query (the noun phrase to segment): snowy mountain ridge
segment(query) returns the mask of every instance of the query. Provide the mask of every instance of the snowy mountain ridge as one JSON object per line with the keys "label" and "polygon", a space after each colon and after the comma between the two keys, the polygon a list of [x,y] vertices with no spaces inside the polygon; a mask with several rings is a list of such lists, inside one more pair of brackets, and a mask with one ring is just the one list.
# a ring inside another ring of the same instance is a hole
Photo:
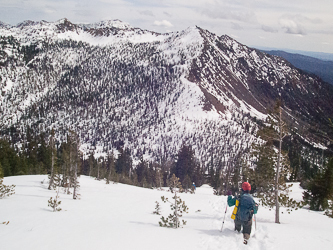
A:
{"label": "snowy mountain ridge", "polygon": [[207,164],[212,156],[221,156],[226,163],[232,161],[250,147],[251,143],[256,141],[255,132],[258,126],[254,119],[263,120],[267,115],[268,109],[273,106],[278,97],[284,101],[284,116],[294,123],[295,127],[318,126],[324,130],[328,127],[324,120],[333,116],[333,89],[315,76],[305,74],[281,58],[268,55],[243,45],[226,35],[220,37],[199,27],[192,27],[180,32],[161,34],[132,27],[118,20],[101,22],[94,24],[73,24],[65,18],[54,23],[26,21],[14,27],[0,25],[1,45],[0,49],[1,89],[1,130],[5,131],[14,126],[22,141],[27,124],[37,131],[49,131],[52,127],[56,130],[58,140],[65,140],[66,131],[70,129],[78,132],[83,149],[88,151],[100,146],[105,153],[122,145],[131,149],[134,158],[154,159],[160,162],[170,160],[175,156],[181,144],[186,143],[192,145],[201,163]]}

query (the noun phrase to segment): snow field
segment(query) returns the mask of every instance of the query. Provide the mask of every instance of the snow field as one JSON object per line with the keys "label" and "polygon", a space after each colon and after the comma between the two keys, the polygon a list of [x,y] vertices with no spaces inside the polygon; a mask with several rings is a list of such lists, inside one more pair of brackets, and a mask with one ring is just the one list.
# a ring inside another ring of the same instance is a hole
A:
{"label": "snow field", "polygon": [[[220,232],[225,211],[227,196],[213,196],[213,189],[207,185],[197,188],[196,194],[179,194],[189,208],[189,213],[184,215],[183,219],[187,221],[187,225],[180,229],[161,228],[158,224],[161,216],[167,216],[171,211],[168,204],[162,203],[160,197],[165,196],[171,200],[172,194],[166,190],[162,191],[147,189],[121,184],[112,184],[106,185],[104,181],[98,181],[86,176],[80,176],[80,200],[73,200],[71,195],[60,193],[62,212],[53,212],[47,205],[48,198],[56,196],[55,190],[48,190],[47,176],[43,175],[36,176],[17,176],[4,178],[4,185],[15,184],[16,194],[0,200],[0,222],[9,221],[8,225],[0,224],[1,249],[6,250],[51,250],[96,249],[100,250],[109,249],[123,250],[130,249],[140,250],[167,249],[205,249],[209,250],[232,249],[260,249],[264,250],[283,249],[332,249],[333,243],[332,235],[333,221],[322,213],[301,209],[288,214],[283,208],[280,217],[281,224],[274,224],[274,211],[260,206],[257,216],[257,230],[253,225],[252,234],[248,245],[243,244],[243,234],[234,232],[234,221],[230,218],[233,208],[228,208],[224,225],[223,232]],[[292,194],[300,199],[302,191],[295,183]],[[155,201],[159,202],[162,208],[161,215],[154,215]]]}

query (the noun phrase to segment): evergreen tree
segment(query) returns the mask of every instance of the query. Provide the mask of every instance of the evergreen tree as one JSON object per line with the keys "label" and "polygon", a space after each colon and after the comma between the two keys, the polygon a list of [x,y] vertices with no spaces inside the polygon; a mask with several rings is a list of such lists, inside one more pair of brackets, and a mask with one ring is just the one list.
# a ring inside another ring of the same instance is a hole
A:
{"label": "evergreen tree", "polygon": [[114,181],[116,181],[116,177],[115,164],[113,152],[110,156],[110,154],[108,154],[107,161],[107,167],[108,169],[106,184],[109,184],[111,180]]}
{"label": "evergreen tree", "polygon": [[133,172],[132,163],[133,165],[132,161],[130,149],[126,148],[125,149],[121,148],[119,149],[120,153],[120,154],[117,159],[115,165],[116,169],[116,173],[120,176],[119,181],[120,182],[127,184],[132,184],[131,176],[132,170]]}
{"label": "evergreen tree", "polygon": [[189,190],[193,186],[192,183],[192,182],[189,176],[187,175],[186,175],[183,181],[183,185],[182,185],[185,191]]}
{"label": "evergreen tree", "polygon": [[211,178],[211,186],[212,186],[214,190],[214,194],[217,195],[223,195],[224,193],[224,177],[225,177],[223,173],[222,163],[220,159],[218,166],[217,164],[216,169],[216,171],[211,171],[211,175],[212,173],[213,175]]}
{"label": "evergreen tree", "polygon": [[28,125],[27,130],[27,134],[26,139],[27,137],[26,143],[27,147],[26,145],[27,162],[29,171],[29,174],[39,174],[38,169],[38,168],[37,151],[38,145],[37,140],[35,135],[34,137],[34,132]]}
{"label": "evergreen tree", "polygon": [[69,145],[69,187],[73,187],[73,199],[76,199],[78,195],[77,193],[77,189],[79,188],[78,174],[79,162],[79,149],[78,151],[79,145],[79,141],[78,137],[76,133],[72,131],[70,131],[69,135],[68,133],[67,141]]}
{"label": "evergreen tree", "polygon": [[0,178],[1,180],[4,176],[2,166],[0,161]]}
{"label": "evergreen tree", "polygon": [[160,167],[161,166],[156,166],[155,171],[156,171],[155,174],[155,180],[156,186],[158,189],[162,188],[163,182],[163,176],[162,171]]}
{"label": "evergreen tree", "polygon": [[[264,127],[258,131],[258,135],[267,142],[259,147],[253,147],[252,156],[256,159],[254,171],[248,170],[250,182],[254,183],[257,192],[257,196],[260,197],[262,204],[270,207],[275,207],[275,223],[280,223],[279,217],[280,213],[279,209],[281,204],[282,205],[292,209],[297,209],[301,204],[288,197],[289,187],[285,182],[289,174],[290,176],[290,165],[288,155],[282,152],[282,146],[283,138],[287,135],[288,131],[286,125],[282,119],[282,110],[281,103],[278,101],[275,106],[274,110],[269,115],[267,121],[269,125]],[[278,149],[276,150],[274,146],[274,142],[278,142]]]}
{"label": "evergreen tree", "polygon": [[173,172],[180,180],[180,182],[184,185],[183,181],[187,175],[192,182],[194,178],[194,174],[197,166],[197,162],[195,158],[195,154],[191,146],[186,146],[188,145],[183,144],[178,153],[177,158]]}
{"label": "evergreen tree", "polygon": [[53,187],[57,190],[55,198],[50,197],[50,199],[48,201],[48,206],[52,208],[54,213],[56,211],[60,211],[63,210],[59,207],[61,203],[61,201],[59,201],[59,194],[61,183],[61,178],[59,174],[58,174],[54,176],[53,183]]}
{"label": "evergreen tree", "polygon": [[271,141],[259,146],[257,145],[253,145],[252,152],[252,156],[255,160],[254,164],[256,165],[254,169],[249,168],[245,171],[247,175],[248,181],[252,184],[252,189],[255,193],[256,197],[260,198],[261,204],[265,206],[274,207],[275,203],[275,194],[274,190],[275,180],[275,166],[276,156],[272,142]]}
{"label": "evergreen tree", "polygon": [[310,181],[307,187],[307,191],[304,192],[304,199],[305,203],[310,205],[310,210],[321,211],[328,210],[325,212],[329,215],[332,214],[333,189],[333,158],[331,158],[324,171],[317,174],[314,179]]}
{"label": "evergreen tree", "polygon": [[50,142],[51,159],[51,172],[49,176],[49,185],[48,189],[50,190],[53,185],[54,178],[55,172],[55,161],[56,151],[54,145],[54,131],[52,128]]}
{"label": "evergreen tree", "polygon": [[45,135],[45,133],[41,133],[36,139],[38,140],[37,145],[37,162],[38,174],[44,174],[48,172],[50,172],[51,164],[51,152],[48,148],[46,144]]}
{"label": "evergreen tree", "polygon": [[95,165],[98,165],[96,164],[95,163],[95,158],[94,160],[93,152],[91,152],[89,156],[88,162],[89,168],[89,174],[87,175],[92,176],[93,176],[94,170]]}
{"label": "evergreen tree", "polygon": [[4,175],[3,174],[3,170],[0,162],[0,198],[2,198],[6,196],[9,196],[15,193],[15,185],[4,185],[3,183],[3,179]]}
{"label": "evergreen tree", "polygon": [[159,202],[156,201],[155,204],[156,202],[155,211],[152,213],[159,215],[160,215],[161,211],[160,205]]}
{"label": "evergreen tree", "polygon": [[174,200],[173,202],[163,196],[162,195],[161,199],[165,204],[166,202],[170,203],[170,207],[173,212],[166,218],[162,215],[161,220],[159,223],[160,226],[163,227],[179,228],[181,224],[186,226],[186,221],[182,220],[182,222],[180,222],[180,217],[182,217],[182,213],[186,213],[188,212],[188,208],[185,203],[177,194],[178,192],[182,192],[183,191],[182,186],[178,178],[177,178],[174,173],[171,178],[168,180],[168,184],[170,191],[175,195],[171,198]]}
{"label": "evergreen tree", "polygon": [[0,162],[2,166],[2,169],[4,177],[9,176],[15,175],[16,173],[14,172],[16,172],[18,160],[17,159],[17,155],[15,151],[8,141],[4,139],[0,139]]}
{"label": "evergreen tree", "polygon": [[148,164],[145,160],[144,162],[142,155],[140,158],[140,161],[135,170],[137,176],[137,180],[139,184],[139,185],[144,187],[143,184],[143,180],[145,178],[145,181],[146,183],[147,181],[145,177],[146,177],[147,176],[145,176],[147,172]]}
{"label": "evergreen tree", "polygon": [[70,132],[67,136],[67,142],[62,143],[60,151],[61,155],[60,156],[60,163],[62,167],[61,174],[62,180],[60,185],[64,187],[67,194],[71,194],[71,188],[73,188],[73,199],[77,199],[77,190],[79,186],[78,177],[79,168],[80,160],[78,148],[79,146],[79,141],[77,136],[74,132]]}

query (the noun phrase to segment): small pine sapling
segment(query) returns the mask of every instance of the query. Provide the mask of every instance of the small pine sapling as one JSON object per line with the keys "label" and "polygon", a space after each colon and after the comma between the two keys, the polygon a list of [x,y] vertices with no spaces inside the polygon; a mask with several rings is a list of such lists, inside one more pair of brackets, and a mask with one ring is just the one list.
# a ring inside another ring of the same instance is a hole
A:
{"label": "small pine sapling", "polygon": [[329,217],[333,218],[333,201],[331,200],[329,204],[329,207],[326,209],[325,214],[326,215]]}
{"label": "small pine sapling", "polygon": [[154,202],[156,203],[155,210],[153,213],[154,214],[160,215],[161,208],[159,202],[158,201]]}
{"label": "small pine sapling", "polygon": [[54,179],[53,184],[52,184],[54,188],[57,188],[57,192],[55,198],[50,197],[50,199],[48,201],[48,206],[52,208],[53,208],[53,212],[57,211],[61,211],[62,210],[59,206],[61,203],[61,201],[58,201],[59,197],[59,193],[61,181],[60,175],[56,175]]}
{"label": "small pine sapling", "polygon": [[9,196],[15,194],[15,185],[5,185],[4,186],[3,181],[4,180],[0,179],[0,198],[2,198],[6,196]]}
{"label": "small pine sapling", "polygon": [[6,196],[9,196],[15,194],[15,185],[4,185],[3,183],[3,179],[0,179],[0,198],[2,198]]}
{"label": "small pine sapling", "polygon": [[9,196],[15,193],[15,185],[4,185],[3,182],[3,178],[4,176],[1,164],[0,165],[0,198],[2,198],[6,196]]}
{"label": "small pine sapling", "polygon": [[60,211],[63,210],[59,207],[58,207],[61,203],[61,201],[58,201],[59,196],[57,194],[55,198],[50,197],[50,199],[48,201],[48,207],[49,205],[52,209],[53,207],[53,212],[58,211]]}
{"label": "small pine sapling", "polygon": [[[162,215],[161,220],[158,224],[162,227],[179,228],[181,224],[180,219],[180,217],[182,217],[183,212],[188,213],[188,208],[184,201],[177,195],[177,192],[182,192],[182,189],[183,190],[178,178],[173,174],[169,181],[169,185],[170,191],[175,195],[171,198],[175,200],[173,202],[168,200],[169,199],[162,196],[161,199],[165,204],[166,202],[170,203],[170,207],[173,212],[166,218]],[[182,220],[182,225],[186,225],[186,221]]]}

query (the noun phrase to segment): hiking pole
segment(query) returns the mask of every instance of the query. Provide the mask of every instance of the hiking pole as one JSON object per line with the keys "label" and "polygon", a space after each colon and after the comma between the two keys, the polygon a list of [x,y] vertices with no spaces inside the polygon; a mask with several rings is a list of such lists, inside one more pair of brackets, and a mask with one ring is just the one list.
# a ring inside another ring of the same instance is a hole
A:
{"label": "hiking pole", "polygon": [[222,225],[221,232],[222,232],[225,220],[225,218],[227,211],[228,205],[227,203],[224,216]]}

